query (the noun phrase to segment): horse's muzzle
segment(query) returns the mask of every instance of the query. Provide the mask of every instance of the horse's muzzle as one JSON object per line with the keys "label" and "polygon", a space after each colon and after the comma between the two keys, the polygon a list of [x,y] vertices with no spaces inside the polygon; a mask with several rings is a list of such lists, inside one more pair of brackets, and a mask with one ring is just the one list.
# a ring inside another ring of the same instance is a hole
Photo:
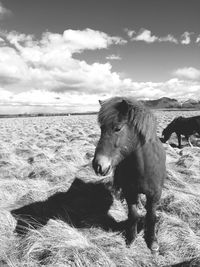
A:
{"label": "horse's muzzle", "polygon": [[162,143],[166,143],[166,141],[164,137],[161,137],[159,138]]}
{"label": "horse's muzzle", "polygon": [[111,167],[111,161],[108,157],[101,155],[97,155],[99,156],[95,156],[92,162],[93,168],[96,174],[99,175],[105,176],[109,174],[112,168]]}

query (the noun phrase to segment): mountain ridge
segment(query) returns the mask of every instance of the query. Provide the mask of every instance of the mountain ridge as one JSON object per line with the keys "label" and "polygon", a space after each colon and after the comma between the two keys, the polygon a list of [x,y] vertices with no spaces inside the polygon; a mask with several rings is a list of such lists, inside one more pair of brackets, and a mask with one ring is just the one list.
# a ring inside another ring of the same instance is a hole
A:
{"label": "mountain ridge", "polygon": [[188,99],[182,100],[178,100],[174,98],[165,97],[161,97],[163,98],[160,98],[152,100],[140,100],[144,105],[150,108],[157,109],[173,108],[184,109],[200,109],[200,100]]}

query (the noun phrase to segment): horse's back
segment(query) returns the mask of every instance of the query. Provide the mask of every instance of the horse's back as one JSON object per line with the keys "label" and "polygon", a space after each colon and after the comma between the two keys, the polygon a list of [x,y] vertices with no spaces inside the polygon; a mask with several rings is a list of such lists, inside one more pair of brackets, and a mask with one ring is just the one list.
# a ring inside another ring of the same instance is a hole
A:
{"label": "horse's back", "polygon": [[196,116],[195,119],[195,125],[197,132],[200,132],[200,116]]}
{"label": "horse's back", "polygon": [[190,135],[194,133],[195,132],[199,132],[200,130],[200,116],[193,116],[195,117],[181,118],[181,119],[177,121],[177,131],[183,134],[187,134]]}

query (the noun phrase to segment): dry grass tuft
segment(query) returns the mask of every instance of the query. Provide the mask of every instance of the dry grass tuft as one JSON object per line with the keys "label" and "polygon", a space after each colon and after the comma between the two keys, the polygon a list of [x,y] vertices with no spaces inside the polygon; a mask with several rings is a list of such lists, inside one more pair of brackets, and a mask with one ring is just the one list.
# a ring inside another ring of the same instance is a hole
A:
{"label": "dry grass tuft", "polygon": [[[111,232],[95,227],[79,229],[70,226],[58,218],[50,221],[44,226],[37,229],[30,229],[26,236],[20,237],[14,232],[16,221],[9,211],[37,201],[43,201],[57,192],[64,192],[68,190],[74,178],[78,177],[85,181],[102,180],[95,175],[91,167],[91,161],[99,135],[99,130],[95,116],[72,116],[70,117],[49,117],[6,119],[0,119],[0,257],[0,266],[24,267],[49,266],[53,267],[72,266],[112,266],[161,267],[198,257],[200,253],[200,195],[199,191],[200,181],[200,143],[197,137],[192,138],[193,144],[198,146],[191,148],[186,145],[183,149],[173,148],[168,144],[164,145],[167,155],[167,176],[158,210],[157,232],[160,245],[160,256],[152,256],[143,239],[143,230],[129,249],[126,245],[122,234]],[[118,221],[127,219],[126,206],[116,195],[109,213]],[[156,112],[159,125],[158,130],[159,136],[164,127],[176,116],[184,115],[183,112]],[[177,144],[176,136],[172,135],[170,142]],[[145,213],[142,206],[145,202],[145,198],[141,198],[141,212]],[[109,184],[113,177],[109,176],[105,180]],[[190,114],[187,111],[187,116],[198,115],[194,112]],[[188,145],[184,139],[183,144]]]}

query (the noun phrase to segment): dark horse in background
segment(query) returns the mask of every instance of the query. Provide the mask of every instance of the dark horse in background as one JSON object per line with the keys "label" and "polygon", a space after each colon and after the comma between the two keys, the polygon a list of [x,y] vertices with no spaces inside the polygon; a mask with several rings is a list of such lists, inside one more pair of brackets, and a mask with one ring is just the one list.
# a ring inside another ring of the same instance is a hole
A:
{"label": "dark horse in background", "polygon": [[181,116],[180,116],[176,118],[164,129],[162,133],[163,139],[162,141],[165,142],[170,139],[171,134],[175,132],[177,136],[178,140],[178,147],[181,148],[181,135],[184,135],[188,142],[191,147],[192,145],[189,138],[192,134],[197,133],[200,135],[200,116],[195,116],[186,118]]}
{"label": "dark horse in background", "polygon": [[166,168],[165,164],[166,156],[162,144],[156,134],[156,122],[153,114],[140,103],[135,101],[131,98],[119,97],[115,97],[99,103],[102,105],[98,116],[98,120],[101,130],[101,135],[95,153],[93,161],[93,167],[97,175],[106,176],[112,169],[114,172],[114,177],[113,184],[116,189],[121,189],[128,206],[128,220],[125,229],[125,233],[126,241],[128,245],[135,239],[137,232],[137,225],[140,216],[137,211],[138,198],[140,193],[146,194],[146,206],[145,233],[144,237],[148,247],[153,252],[158,252],[159,248],[155,232],[156,216],[156,207],[161,195],[164,180],[166,176]]}

